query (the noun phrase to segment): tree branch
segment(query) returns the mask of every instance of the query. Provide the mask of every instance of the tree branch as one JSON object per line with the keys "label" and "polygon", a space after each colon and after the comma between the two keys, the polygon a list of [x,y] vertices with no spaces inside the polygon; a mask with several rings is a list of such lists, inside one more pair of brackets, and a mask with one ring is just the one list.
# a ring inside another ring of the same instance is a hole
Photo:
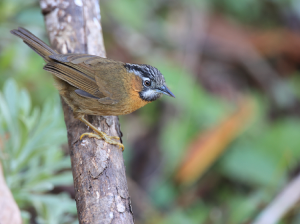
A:
{"label": "tree branch", "polygon": [[[121,149],[116,146],[107,144],[103,141],[92,138],[84,138],[83,141],[78,140],[81,134],[90,131],[83,123],[73,117],[73,112],[65,102],[62,102],[67,129],[75,191],[75,198],[77,206],[79,222],[92,224],[95,223],[133,223],[133,218],[124,165]],[[61,53],[86,53],[105,57],[105,52],[100,21],[100,8],[97,0],[41,0],[40,3],[45,20],[46,26],[52,47]],[[101,117],[99,116],[87,116],[87,119],[94,125],[111,136],[121,136],[121,134],[118,117],[112,116]]]}
{"label": "tree branch", "polygon": [[279,222],[295,205],[300,199],[300,174],[297,175],[282,191],[261,213],[258,217],[253,223],[254,224],[275,224]]}

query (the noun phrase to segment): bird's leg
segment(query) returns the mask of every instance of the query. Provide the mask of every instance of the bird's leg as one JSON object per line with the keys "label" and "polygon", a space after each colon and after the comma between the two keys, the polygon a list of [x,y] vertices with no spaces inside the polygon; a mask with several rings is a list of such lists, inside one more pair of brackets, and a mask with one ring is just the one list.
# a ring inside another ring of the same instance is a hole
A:
{"label": "bird's leg", "polygon": [[103,140],[109,144],[118,145],[121,149],[122,147],[122,151],[124,151],[124,145],[118,142],[111,140],[114,139],[118,140],[121,138],[114,136],[109,136],[105,133],[99,130],[93,125],[85,119],[83,115],[78,117],[77,118],[88,126],[98,134],[90,133],[84,133],[80,136],[80,140],[85,136],[92,137]]}

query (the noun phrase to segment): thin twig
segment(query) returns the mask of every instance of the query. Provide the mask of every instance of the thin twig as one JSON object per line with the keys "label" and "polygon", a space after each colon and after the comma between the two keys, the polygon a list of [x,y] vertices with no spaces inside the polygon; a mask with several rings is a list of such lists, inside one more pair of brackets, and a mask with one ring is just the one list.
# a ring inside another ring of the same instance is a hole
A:
{"label": "thin twig", "polygon": [[273,224],[278,223],[287,212],[291,210],[291,209],[300,199],[300,174],[290,182],[283,190],[274,200],[271,204],[270,204],[263,210],[259,216],[256,221],[253,222],[253,224]]}

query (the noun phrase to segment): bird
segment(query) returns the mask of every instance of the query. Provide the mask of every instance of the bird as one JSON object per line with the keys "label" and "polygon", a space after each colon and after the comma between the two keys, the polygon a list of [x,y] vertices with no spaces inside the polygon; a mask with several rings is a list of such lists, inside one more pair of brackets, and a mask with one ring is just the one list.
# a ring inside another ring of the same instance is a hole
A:
{"label": "bird", "polygon": [[83,133],[80,137],[80,141],[85,136],[92,138],[102,139],[109,144],[116,145],[124,150],[124,145],[119,142],[120,138],[116,136],[110,136],[99,130],[93,125],[85,119],[85,115],[115,116],[128,114],[158,99],[164,94],[176,98],[166,85],[165,78],[158,69],[150,65],[126,63],[94,55],[70,53],[64,54],[60,54],[53,49],[25,28],[20,27],[11,31],[11,33],[20,38],[34,51],[43,58],[46,63],[43,69],[49,72],[53,75],[55,87],[58,89],[60,95],[71,108],[75,117],[91,128],[96,133]]}

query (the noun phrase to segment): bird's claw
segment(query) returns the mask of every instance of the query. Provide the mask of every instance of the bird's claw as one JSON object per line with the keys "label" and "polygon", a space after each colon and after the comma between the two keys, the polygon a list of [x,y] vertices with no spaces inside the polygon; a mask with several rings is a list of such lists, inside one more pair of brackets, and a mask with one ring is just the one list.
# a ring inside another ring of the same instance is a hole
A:
{"label": "bird's claw", "polygon": [[124,149],[124,145],[118,142],[111,140],[114,139],[119,140],[120,138],[116,136],[109,136],[106,134],[102,132],[100,133],[102,134],[88,133],[84,133],[80,136],[80,140],[82,140],[83,137],[86,136],[90,138],[94,138],[102,140],[104,140],[106,143],[119,146],[122,150],[123,153]]}

